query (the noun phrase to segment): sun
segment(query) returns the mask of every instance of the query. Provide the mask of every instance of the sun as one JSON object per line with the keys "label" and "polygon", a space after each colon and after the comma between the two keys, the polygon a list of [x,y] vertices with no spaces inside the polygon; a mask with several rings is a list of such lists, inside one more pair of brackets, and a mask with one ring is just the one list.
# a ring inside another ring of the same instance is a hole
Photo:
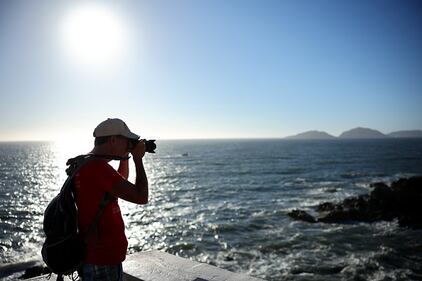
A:
{"label": "sun", "polygon": [[118,63],[124,55],[128,43],[127,30],[122,19],[118,17],[117,13],[107,6],[91,3],[87,3],[71,8],[64,17],[60,28],[61,38],[63,48],[70,62],[78,64],[85,68],[94,69],[102,69],[108,67],[112,67]]}

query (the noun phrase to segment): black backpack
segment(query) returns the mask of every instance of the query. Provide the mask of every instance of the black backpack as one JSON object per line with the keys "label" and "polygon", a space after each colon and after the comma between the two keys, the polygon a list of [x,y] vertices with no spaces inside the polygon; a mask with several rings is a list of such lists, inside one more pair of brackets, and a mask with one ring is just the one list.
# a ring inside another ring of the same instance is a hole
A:
{"label": "black backpack", "polygon": [[95,217],[88,230],[86,235],[82,236],[79,232],[78,221],[78,211],[75,199],[74,186],[73,179],[75,175],[83,165],[96,156],[88,154],[79,156],[68,160],[66,164],[70,166],[66,170],[68,177],[57,196],[48,205],[44,213],[43,229],[45,233],[46,238],[41,251],[43,259],[50,270],[58,275],[58,280],[62,279],[62,275],[71,275],[79,269],[86,256],[87,245],[86,241],[88,237],[96,228],[100,217],[104,208],[110,201],[110,195],[105,193]]}

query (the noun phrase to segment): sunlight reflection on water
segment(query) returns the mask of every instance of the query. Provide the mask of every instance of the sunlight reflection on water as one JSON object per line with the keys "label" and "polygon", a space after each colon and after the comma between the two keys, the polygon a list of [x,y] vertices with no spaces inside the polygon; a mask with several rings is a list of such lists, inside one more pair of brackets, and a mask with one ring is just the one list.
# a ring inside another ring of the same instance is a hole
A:
{"label": "sunlight reflection on water", "polygon": [[71,143],[27,142],[19,143],[2,143],[0,147],[1,158],[0,175],[0,196],[2,200],[0,211],[1,222],[0,243],[0,254],[3,260],[10,262],[15,262],[36,257],[41,260],[39,251],[44,235],[42,229],[43,213],[48,203],[58,192],[66,178],[65,165],[67,159],[80,153],[83,146]]}
{"label": "sunlight reflection on water", "polygon": [[1,241],[2,249],[1,254],[2,258],[12,261],[23,257],[16,256],[14,250],[19,249],[25,254],[32,251],[26,246],[32,244],[39,244],[42,238],[42,233],[41,229],[43,214],[46,203],[50,200],[54,190],[57,190],[56,185],[60,183],[60,178],[57,177],[59,167],[54,162],[54,154],[49,143],[21,143],[17,144],[2,144],[1,149],[2,165],[0,169],[0,195],[2,200],[0,212],[2,230],[1,237]]}

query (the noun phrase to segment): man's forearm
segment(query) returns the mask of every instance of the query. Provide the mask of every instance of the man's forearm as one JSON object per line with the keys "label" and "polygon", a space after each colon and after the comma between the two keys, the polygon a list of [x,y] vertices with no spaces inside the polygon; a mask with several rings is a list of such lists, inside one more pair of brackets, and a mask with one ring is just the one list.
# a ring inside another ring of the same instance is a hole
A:
{"label": "man's forearm", "polygon": [[128,179],[129,173],[128,160],[121,160],[119,164],[119,166],[118,171],[121,176],[126,179]]}
{"label": "man's forearm", "polygon": [[135,160],[136,174],[136,181],[135,185],[138,192],[144,200],[142,201],[148,202],[148,197],[149,193],[148,186],[148,182],[146,174],[144,168],[143,164],[142,159],[138,159],[140,160]]}

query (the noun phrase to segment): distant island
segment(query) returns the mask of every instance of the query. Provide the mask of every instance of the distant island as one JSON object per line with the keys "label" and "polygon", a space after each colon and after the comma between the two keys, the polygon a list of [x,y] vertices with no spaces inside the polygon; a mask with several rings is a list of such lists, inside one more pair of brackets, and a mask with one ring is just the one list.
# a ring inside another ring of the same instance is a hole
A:
{"label": "distant island", "polygon": [[313,130],[286,137],[285,139],[295,139],[300,140],[311,139],[319,140],[342,139],[377,139],[400,138],[422,138],[422,130],[408,130],[398,131],[392,132],[388,134],[384,134],[377,130],[372,129],[368,128],[359,127],[346,131],[342,133],[337,137],[334,136],[322,131]]}
{"label": "distant island", "polygon": [[393,132],[388,134],[389,137],[398,138],[422,138],[422,131],[420,130],[402,130],[404,131],[399,131]]}
{"label": "distant island", "polygon": [[286,137],[286,139],[335,139],[336,137],[325,132],[313,130],[311,131],[304,132],[293,136]]}
{"label": "distant island", "polygon": [[341,134],[340,134],[339,138],[346,139],[374,139],[387,138],[388,136],[376,130],[367,128],[358,127],[353,129],[346,131]]}

